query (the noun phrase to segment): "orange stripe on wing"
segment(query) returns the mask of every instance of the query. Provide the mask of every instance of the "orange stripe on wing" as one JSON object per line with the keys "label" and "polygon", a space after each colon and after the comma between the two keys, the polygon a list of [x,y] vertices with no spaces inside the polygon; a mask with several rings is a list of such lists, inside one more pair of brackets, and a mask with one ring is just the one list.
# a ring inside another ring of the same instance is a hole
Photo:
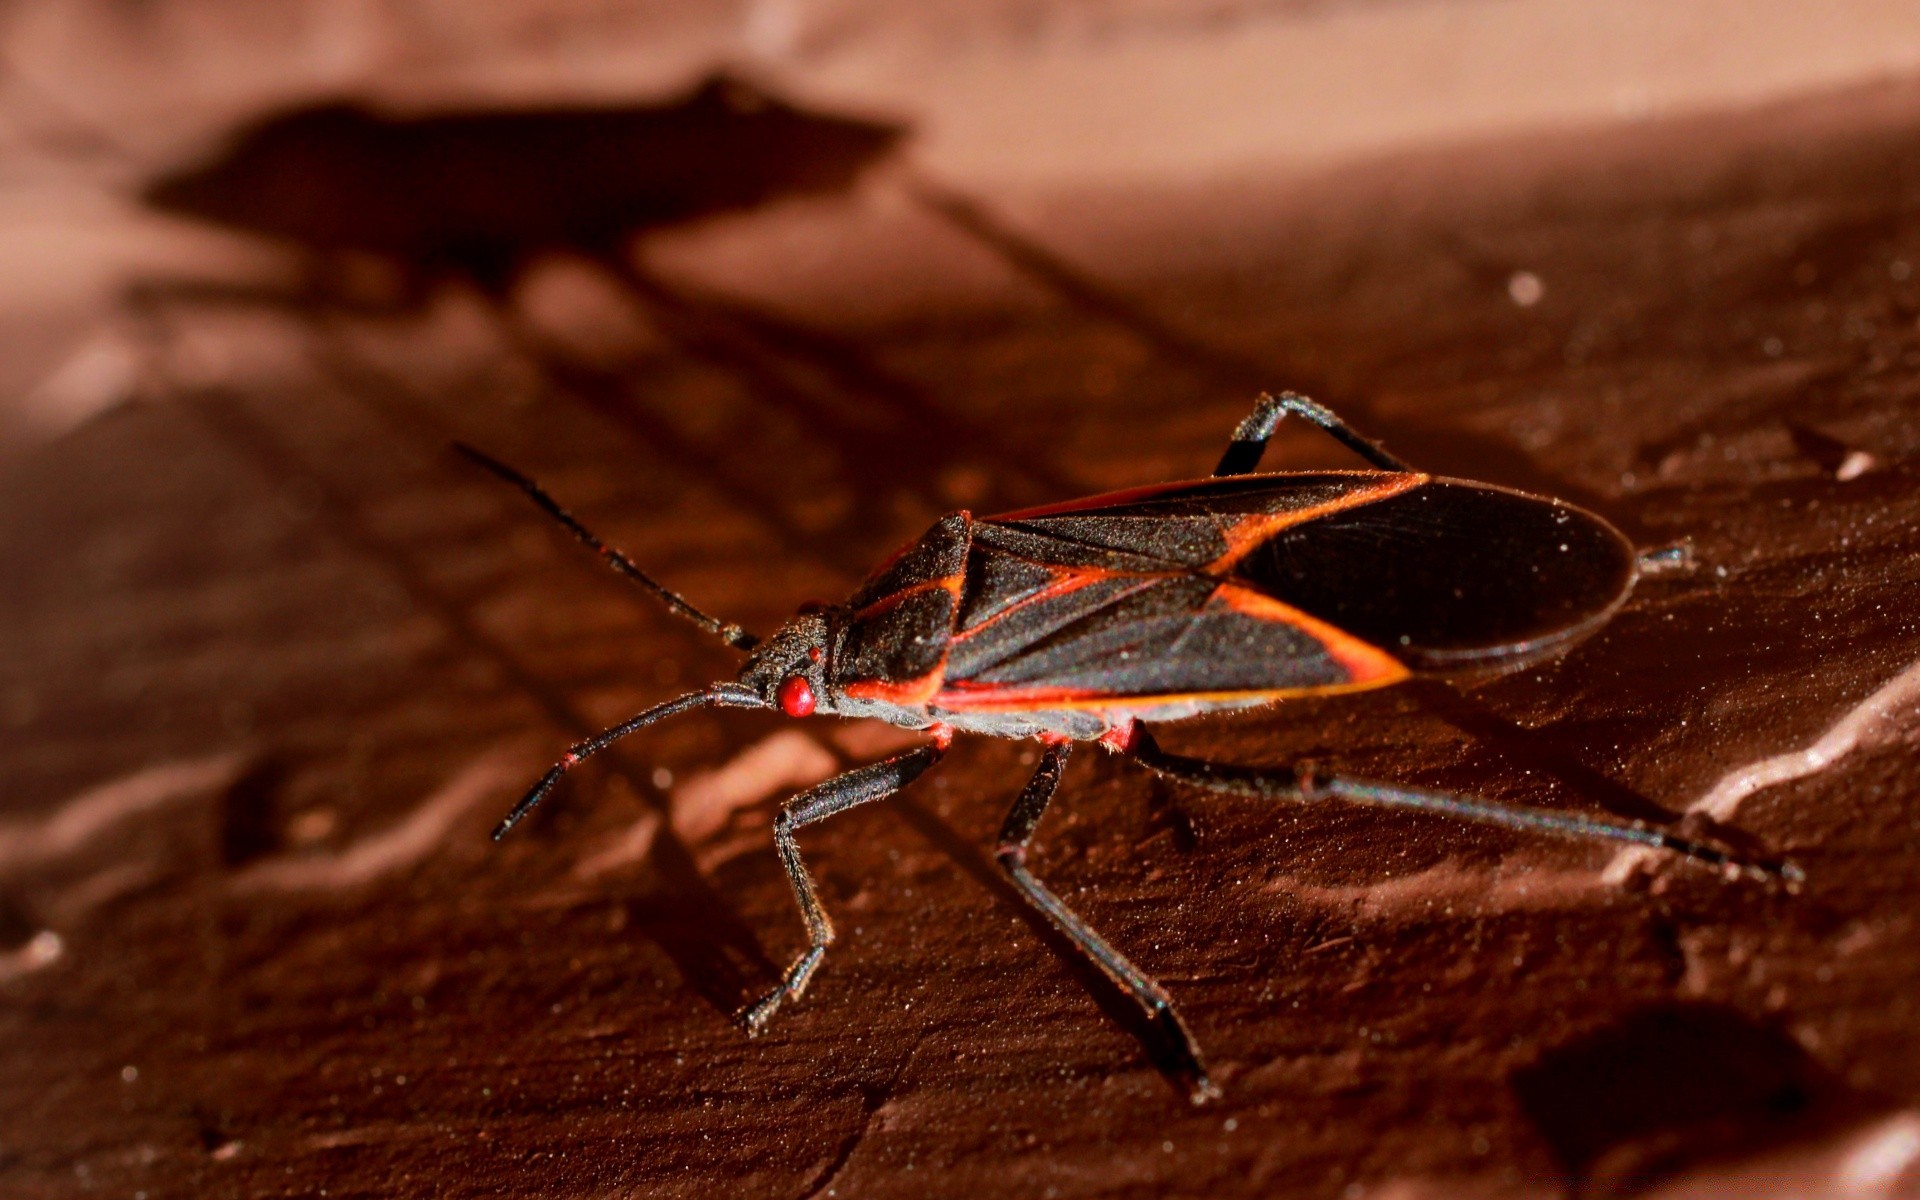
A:
{"label": "orange stripe on wing", "polygon": [[[949,654],[944,650],[933,668],[919,676],[904,680],[858,680],[842,685],[839,690],[850,698],[911,706],[925,703],[939,690],[944,680]],[[957,608],[965,577],[960,573],[914,584],[876,600],[854,614],[854,620],[864,620],[883,615],[914,597],[937,591],[946,591],[952,599],[949,620]]]}
{"label": "orange stripe on wing", "polygon": [[[899,546],[880,563],[869,572],[867,577],[868,581],[877,580],[894,567],[912,551],[920,546],[924,540],[924,534],[921,538],[909,541]],[[970,524],[973,518],[968,510],[958,510],[947,516],[958,517]]]}
{"label": "orange stripe on wing", "polygon": [[1008,604],[998,611],[968,627],[955,631],[952,641],[962,643],[1026,607],[1067,595],[1093,584],[1118,578],[1141,580],[1145,584],[1158,580],[1183,577],[1176,573],[1111,571],[1097,568],[1054,567],[1055,579],[1034,592]]}
{"label": "orange stripe on wing", "polygon": [[1019,712],[1051,710],[1094,710],[1121,713],[1175,703],[1257,701],[1368,690],[1396,683],[1411,676],[1410,668],[1384,651],[1294,607],[1253,590],[1234,584],[1220,584],[1209,597],[1207,604],[1218,603],[1248,618],[1285,624],[1313,638],[1348,676],[1343,681],[1299,687],[1227,689],[1171,693],[1123,694],[1097,689],[1037,686],[1017,686],[961,680],[944,683],[934,693],[916,700],[953,712]]}
{"label": "orange stripe on wing", "polygon": [[918,677],[900,681],[868,680],[854,681],[841,686],[840,690],[844,695],[859,700],[913,706],[924,704],[933,699],[942,689],[947,660],[944,654],[941,661],[931,670]]}
{"label": "orange stripe on wing", "polygon": [[956,713],[993,713],[1059,711],[1098,711],[1125,715],[1159,706],[1189,702],[1260,702],[1367,690],[1397,681],[1393,677],[1373,680],[1301,687],[1120,695],[1096,690],[1061,688],[1012,688],[1001,685],[952,683],[943,686],[930,699],[933,708]]}
{"label": "orange stripe on wing", "polygon": [[862,620],[881,615],[914,597],[936,590],[945,590],[952,596],[957,605],[964,581],[964,575],[957,574],[919,582],[884,596],[856,612],[853,619]]}
{"label": "orange stripe on wing", "polygon": [[1348,673],[1349,681],[1337,687],[1349,689],[1383,686],[1408,677],[1411,673],[1405,665],[1384,651],[1326,622],[1262,593],[1234,584],[1223,584],[1209,597],[1208,604],[1218,603],[1251,618],[1285,624],[1313,638]]}
{"label": "orange stripe on wing", "polygon": [[1342,511],[1381,501],[1427,483],[1431,478],[1423,473],[1385,474],[1375,484],[1355,490],[1328,502],[1302,509],[1251,515],[1221,531],[1227,546],[1226,551],[1201,569],[1207,575],[1222,575],[1230,571],[1244,556],[1282,530]]}
{"label": "orange stripe on wing", "polygon": [[1207,481],[1188,480],[1145,485],[995,514],[984,519],[991,523],[1004,523],[1068,515],[1154,499],[1165,494],[1194,486]]}
{"label": "orange stripe on wing", "polygon": [[960,681],[946,685],[930,699],[934,707],[953,712],[1029,712],[1051,710],[1119,707],[1127,699],[1095,689],[1079,689],[1060,687],[1016,687]]}

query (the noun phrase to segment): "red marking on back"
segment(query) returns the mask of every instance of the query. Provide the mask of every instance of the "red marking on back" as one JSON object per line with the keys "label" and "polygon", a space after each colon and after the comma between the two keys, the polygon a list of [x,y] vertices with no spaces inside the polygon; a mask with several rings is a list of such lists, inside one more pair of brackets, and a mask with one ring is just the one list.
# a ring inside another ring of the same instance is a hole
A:
{"label": "red marking on back", "polygon": [[884,613],[896,607],[913,597],[935,590],[944,590],[950,593],[957,603],[963,583],[963,575],[952,575],[913,584],[875,600],[854,614],[854,620],[868,619]]}
{"label": "red marking on back", "polygon": [[938,751],[943,752],[949,748],[953,739],[954,731],[952,727],[945,723],[937,722],[927,728],[927,732],[931,738],[934,746]]}
{"label": "red marking on back", "polygon": [[[1151,499],[1175,491],[1218,483],[1218,478],[1144,485],[1077,499],[996,514],[983,519],[989,522],[1007,522],[1049,517],[1129,504]],[[1427,481],[1428,476],[1366,469],[1317,471],[1315,475],[1348,475],[1359,477],[1413,479],[1408,487]],[[1258,478],[1258,475],[1233,478]]]}
{"label": "red marking on back", "polygon": [[1240,704],[1371,689],[1400,681],[1410,672],[1395,660],[1393,672],[1382,672],[1371,677],[1310,686],[1132,694],[1122,694],[1093,689],[1023,687],[955,681],[948,682],[929,700],[932,708],[957,713],[1035,713],[1053,711],[1090,711],[1111,714],[1185,704]]}
{"label": "red marking on back", "polygon": [[860,680],[842,685],[841,692],[854,699],[912,707],[924,704],[939,692],[944,680],[945,657],[933,670],[918,677],[902,681]]}
{"label": "red marking on back", "polygon": [[1119,704],[1122,698],[1101,690],[1058,687],[1017,687],[998,684],[959,680],[946,682],[931,699],[936,707],[956,712],[985,711],[1039,711],[1051,708],[1089,707],[1093,704]]}
{"label": "red marking on back", "polygon": [[1228,549],[1202,569],[1206,574],[1224,575],[1247,554],[1282,530],[1342,511],[1387,499],[1428,482],[1429,476],[1409,473],[1384,475],[1375,485],[1359,489],[1325,503],[1298,510],[1249,515],[1221,532]]}
{"label": "red marking on back", "polygon": [[1111,571],[1095,568],[1072,568],[1056,567],[1054,580],[1033,593],[1009,604],[998,612],[952,635],[953,642],[965,641],[1028,605],[1040,603],[1066,595],[1095,583],[1117,578],[1139,579],[1145,581],[1175,577],[1174,573],[1150,573]]}
{"label": "red marking on back", "polygon": [[877,579],[897,564],[913,549],[919,544],[919,538],[902,544],[893,551],[869,573],[869,579]]}
{"label": "red marking on back", "polygon": [[1014,521],[1060,515],[1143,500],[1202,481],[1183,481],[1140,486],[1077,499],[996,514],[985,519],[991,522]]}
{"label": "red marking on back", "polygon": [[[894,550],[891,554],[869,573],[868,580],[877,580],[897,564],[922,543],[923,537],[906,542]],[[972,514],[966,510],[959,510],[948,516],[957,516],[969,523],[973,520]]]}
{"label": "red marking on back", "polygon": [[1058,746],[1070,744],[1072,739],[1069,735],[1049,730],[1043,730],[1035,735],[1035,739],[1048,746]]}
{"label": "red marking on back", "polygon": [[1111,726],[1098,738],[1099,744],[1116,753],[1130,754],[1137,744],[1139,731],[1139,721],[1125,717],[1122,721]]}
{"label": "red marking on back", "polygon": [[1405,665],[1384,651],[1300,610],[1255,590],[1234,584],[1223,584],[1209,597],[1208,604],[1219,603],[1249,618],[1286,624],[1312,637],[1349,675],[1346,686],[1378,686],[1404,679],[1411,673]]}

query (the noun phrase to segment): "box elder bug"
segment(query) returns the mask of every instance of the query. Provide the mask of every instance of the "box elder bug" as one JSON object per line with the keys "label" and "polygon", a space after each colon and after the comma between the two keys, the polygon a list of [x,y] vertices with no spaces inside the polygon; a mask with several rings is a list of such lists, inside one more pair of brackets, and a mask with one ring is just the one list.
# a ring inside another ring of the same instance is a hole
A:
{"label": "box elder bug", "polygon": [[[1561,651],[1601,626],[1624,604],[1640,570],[1633,546],[1601,517],[1556,500],[1415,471],[1310,399],[1290,393],[1262,396],[1209,479],[1157,485],[983,518],[953,512],[896,554],[841,604],[806,609],[765,640],[704,614],[587,531],[531,480],[469,447],[460,450],[525,493],[609,563],[685,618],[750,656],[738,676],[663,703],[570,748],[498,826],[496,839],[524,817],[569,769],[629,733],[702,706],[774,709],[794,719],[826,714],[875,718],[929,734],[926,745],[829,779],[787,800],[774,820],[774,839],[810,940],[772,991],[741,1014],[748,1033],[758,1033],[784,1001],[801,996],[835,935],[794,839],[799,828],[899,791],[943,757],[955,731],[1039,740],[1041,757],[1001,830],[996,857],[1019,891],[1140,1007],[1167,1044],[1197,1103],[1215,1094],[1196,1043],[1165,992],[1074,912],[1026,866],[1027,848],[1077,741],[1096,741],[1165,777],[1201,788],[1274,800],[1337,800],[1423,811],[1512,828],[1649,845],[1750,878],[1796,879],[1790,863],[1756,863],[1659,829],[1320,772],[1225,765],[1165,752],[1142,724],[1258,705],[1289,697],[1372,689],[1421,675],[1522,665]],[[1255,474],[1268,439],[1287,413],[1312,421],[1375,468]]]}

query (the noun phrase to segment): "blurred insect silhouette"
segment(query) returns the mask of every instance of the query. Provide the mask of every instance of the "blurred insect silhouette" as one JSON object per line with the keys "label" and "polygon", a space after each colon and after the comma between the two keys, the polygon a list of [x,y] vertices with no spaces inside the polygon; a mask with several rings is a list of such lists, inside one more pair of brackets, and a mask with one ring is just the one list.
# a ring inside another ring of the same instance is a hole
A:
{"label": "blurred insect silhouette", "polygon": [[316,285],[348,285],[369,259],[401,274],[405,299],[416,303],[429,284],[448,277],[469,280],[489,296],[504,296],[528,264],[564,252],[619,265],[634,234],[790,198],[839,192],[898,147],[906,131],[899,125],[803,109],[741,79],[721,73],[664,102],[649,105],[487,110],[401,115],[335,102],[276,113],[236,131],[213,156],[150,182],[142,198],[162,211],[267,236],[304,251]]}
{"label": "blurred insect silhouette", "polygon": [[[875,718],[929,734],[928,744],[823,782],[787,800],[774,821],[774,837],[810,939],[775,988],[741,1015],[750,1034],[806,989],[835,935],[794,839],[799,828],[901,790],[941,758],[956,730],[1040,741],[1040,762],[1003,824],[996,858],[1023,894],[1141,1008],[1167,1042],[1196,1103],[1216,1094],[1196,1043],[1164,990],[1098,934],[1025,866],[1026,852],[1077,741],[1095,741],[1165,777],[1202,788],[1275,800],[1335,800],[1424,811],[1506,827],[1647,845],[1756,879],[1797,877],[1790,864],[1745,862],[1727,851],[1653,828],[1302,769],[1236,767],[1164,752],[1143,725],[1301,696],[1378,688],[1418,675],[1517,666],[1560,652],[1602,626],[1625,602],[1640,571],[1633,546],[1601,517],[1556,500],[1415,471],[1307,397],[1262,395],[1208,480],[1162,484],[994,516],[950,513],[874,572],[844,603],[805,610],[763,641],[700,611],[587,531],[531,480],[467,446],[463,452],[528,495],[618,570],[685,618],[750,656],[738,676],[661,704],[572,747],[514,808],[494,835],[505,835],[573,766],[619,739],[669,716],[708,706],[774,709],[794,719],[826,714]],[[1269,437],[1289,413],[1314,423],[1369,463],[1373,469],[1255,474]]]}

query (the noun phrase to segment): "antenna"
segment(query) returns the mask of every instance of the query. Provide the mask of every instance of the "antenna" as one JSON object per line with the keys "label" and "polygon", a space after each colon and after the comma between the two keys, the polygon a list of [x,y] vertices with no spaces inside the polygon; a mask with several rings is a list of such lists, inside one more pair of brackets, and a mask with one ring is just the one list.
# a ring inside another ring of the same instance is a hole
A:
{"label": "antenna", "polygon": [[601,557],[614,570],[652,594],[677,615],[694,623],[736,649],[749,652],[760,640],[736,624],[723,622],[699,610],[684,598],[647,575],[620,551],[607,545],[562,507],[537,483],[501,462],[465,443],[455,441],[452,446],[468,459],[524,492],[545,512]]}
{"label": "antenna", "polygon": [[623,722],[571,747],[563,756],[527,793],[494,830],[492,837],[499,841],[540,802],[561,777],[582,761],[629,734],[665,718],[701,707],[766,707],[766,702],[757,694],[741,685],[723,682],[654,706]]}

